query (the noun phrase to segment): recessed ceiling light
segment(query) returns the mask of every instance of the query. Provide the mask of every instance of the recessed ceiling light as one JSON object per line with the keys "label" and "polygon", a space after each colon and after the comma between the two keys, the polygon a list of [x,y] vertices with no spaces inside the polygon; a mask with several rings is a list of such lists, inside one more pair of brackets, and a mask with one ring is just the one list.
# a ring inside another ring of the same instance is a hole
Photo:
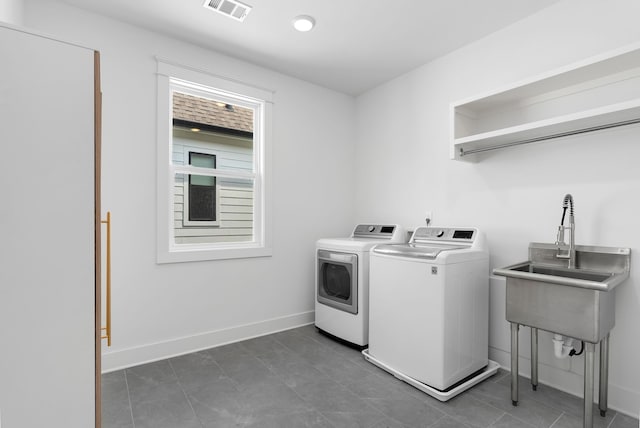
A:
{"label": "recessed ceiling light", "polygon": [[201,130],[198,128],[191,128],[190,130],[193,132],[198,132]]}
{"label": "recessed ceiling light", "polygon": [[315,20],[313,17],[306,15],[300,15],[293,19],[292,23],[295,29],[301,32],[306,32],[312,30],[315,25]]}

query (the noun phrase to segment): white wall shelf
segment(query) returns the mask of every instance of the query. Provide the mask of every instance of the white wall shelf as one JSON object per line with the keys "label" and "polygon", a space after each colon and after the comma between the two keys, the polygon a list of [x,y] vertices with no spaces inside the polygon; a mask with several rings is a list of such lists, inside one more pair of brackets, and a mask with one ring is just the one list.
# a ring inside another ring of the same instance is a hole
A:
{"label": "white wall shelf", "polygon": [[548,140],[640,122],[640,44],[635,44],[585,60],[490,93],[451,104],[451,159],[474,161],[477,153],[527,143]]}

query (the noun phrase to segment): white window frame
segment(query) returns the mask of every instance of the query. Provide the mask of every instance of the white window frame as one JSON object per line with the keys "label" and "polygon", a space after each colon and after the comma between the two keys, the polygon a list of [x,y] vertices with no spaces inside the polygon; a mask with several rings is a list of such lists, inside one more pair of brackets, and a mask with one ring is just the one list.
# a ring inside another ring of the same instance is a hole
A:
{"label": "white window frame", "polygon": [[[272,256],[271,183],[271,155],[273,92],[259,87],[214,75],[204,71],[180,65],[157,57],[157,64],[157,263],[167,263]],[[253,155],[253,172],[221,170],[195,167],[188,165],[173,165],[172,160],[173,125],[172,120],[172,92],[177,89],[198,96],[214,97],[222,101],[254,110]],[[244,242],[199,244],[176,244],[174,229],[174,212],[173,189],[176,174],[192,174],[221,177],[253,179],[253,240]]]}
{"label": "white window frame", "polygon": [[[220,225],[220,187],[217,178],[215,184],[215,209],[216,213],[215,216],[216,220],[210,221],[193,221],[189,220],[189,189],[190,191],[188,176],[186,176],[183,182],[183,218],[182,222],[184,227],[192,227],[196,226],[203,227],[215,227]],[[184,146],[183,153],[183,157],[185,165],[189,165],[189,153],[200,153],[215,156],[217,166],[218,162],[218,152],[214,150],[189,146]]]}

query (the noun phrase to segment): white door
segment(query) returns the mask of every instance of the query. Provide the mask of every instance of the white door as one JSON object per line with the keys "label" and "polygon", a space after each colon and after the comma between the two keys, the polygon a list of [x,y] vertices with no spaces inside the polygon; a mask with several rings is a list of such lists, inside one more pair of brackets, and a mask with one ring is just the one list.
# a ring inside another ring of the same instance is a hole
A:
{"label": "white door", "polygon": [[0,204],[0,407],[3,428],[59,427],[70,428],[89,428],[95,424],[95,389],[94,288],[95,284],[94,189],[94,51],[10,28],[0,26],[0,181],[3,189]]}

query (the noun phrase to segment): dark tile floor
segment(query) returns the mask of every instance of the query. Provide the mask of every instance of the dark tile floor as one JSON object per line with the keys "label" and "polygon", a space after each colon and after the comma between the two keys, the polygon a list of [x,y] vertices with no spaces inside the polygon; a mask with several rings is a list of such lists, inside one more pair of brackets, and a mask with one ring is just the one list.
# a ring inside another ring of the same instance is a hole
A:
{"label": "dark tile floor", "polygon": [[[312,325],[110,373],[103,375],[103,428],[203,428],[249,427],[280,428],[323,427],[384,428],[430,427],[434,428],[459,427],[548,427],[557,428],[582,427],[582,400],[544,385],[535,392],[522,379],[519,407],[511,406],[508,371],[502,371],[470,390],[445,403],[435,400],[365,361],[359,352],[319,334]],[[600,428],[638,428],[638,420],[609,410],[605,419],[601,418],[594,407],[594,426]]]}

